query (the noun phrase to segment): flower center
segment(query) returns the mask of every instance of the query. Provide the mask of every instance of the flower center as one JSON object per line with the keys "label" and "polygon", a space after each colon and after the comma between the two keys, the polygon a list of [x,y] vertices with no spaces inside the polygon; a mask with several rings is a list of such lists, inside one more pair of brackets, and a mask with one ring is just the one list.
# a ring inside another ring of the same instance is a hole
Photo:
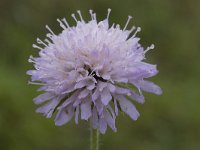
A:
{"label": "flower center", "polygon": [[89,73],[89,75],[93,76],[96,80],[97,81],[107,82],[107,80],[106,80],[101,77],[97,76],[96,72],[91,70],[90,67],[89,67],[85,65],[85,67],[84,67]]}

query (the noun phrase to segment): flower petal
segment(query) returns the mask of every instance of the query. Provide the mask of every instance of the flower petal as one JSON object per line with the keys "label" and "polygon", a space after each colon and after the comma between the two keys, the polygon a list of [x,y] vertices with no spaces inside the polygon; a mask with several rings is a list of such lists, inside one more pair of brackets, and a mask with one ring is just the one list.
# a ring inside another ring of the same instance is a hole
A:
{"label": "flower petal", "polygon": [[110,101],[112,98],[112,97],[109,91],[107,90],[109,89],[104,89],[101,95],[101,99],[102,103],[106,106]]}
{"label": "flower petal", "polygon": [[79,106],[76,107],[75,116],[75,123],[78,124],[79,111]]}
{"label": "flower petal", "polygon": [[33,102],[38,105],[39,104],[40,104],[48,100],[52,99],[55,95],[51,93],[47,92],[45,93],[40,95],[33,99]]}
{"label": "flower petal", "polygon": [[115,118],[112,116],[111,115],[106,109],[104,112],[104,116],[107,123],[112,130],[116,132],[115,122]]}
{"label": "flower petal", "polygon": [[130,96],[131,95],[131,91],[129,89],[125,88],[117,87],[117,85],[114,93],[119,94]]}
{"label": "flower petal", "polygon": [[153,93],[159,95],[163,94],[162,93],[162,92],[161,88],[152,82],[148,81],[144,81],[144,80],[140,82],[139,81],[139,85],[142,90],[148,92]]}
{"label": "flower petal", "polygon": [[107,129],[107,124],[105,119],[104,118],[100,118],[99,121],[99,127],[100,133],[105,134],[105,133]]}
{"label": "flower petal", "polygon": [[81,91],[78,97],[79,99],[84,98],[87,96],[89,96],[87,95],[91,92],[87,89],[85,89]]}
{"label": "flower petal", "polygon": [[139,95],[133,91],[131,91],[131,98],[133,98],[133,100],[137,101],[137,102],[142,104],[146,101],[144,101],[144,96],[143,95]]}
{"label": "flower petal", "polygon": [[90,101],[86,99],[86,101],[85,102],[81,104],[81,119],[88,120],[91,115],[92,115],[91,108],[91,102]]}
{"label": "flower petal", "polygon": [[55,125],[60,126],[69,122],[72,118],[74,114],[73,107],[71,106],[69,107],[60,109],[57,114],[55,120]]}
{"label": "flower petal", "polygon": [[98,115],[101,115],[103,111],[104,106],[101,101],[102,100],[98,99],[95,101],[95,105],[97,109]]}
{"label": "flower petal", "polygon": [[156,65],[154,65],[142,62],[136,62],[138,63],[134,63],[129,69],[129,70],[125,76],[131,81],[132,81],[144,78],[148,78],[153,76],[157,74],[158,72],[157,68],[156,70]]}
{"label": "flower petal", "polygon": [[114,98],[114,105],[115,109],[115,113],[118,117],[118,106],[116,98]]}
{"label": "flower petal", "polygon": [[98,89],[97,87],[92,95],[92,100],[94,101],[99,97],[100,93]]}
{"label": "flower petal", "polygon": [[52,100],[46,104],[36,109],[37,114],[38,113],[41,113],[45,115],[43,116],[47,116],[45,117],[50,118],[51,117],[54,110],[58,104],[60,102],[56,99],[55,99],[53,100]]}
{"label": "flower petal", "polygon": [[121,108],[123,112],[124,111],[127,115],[129,115],[131,119],[136,120],[137,120],[137,119],[139,116],[139,112],[138,112],[133,104],[123,96],[118,96],[118,100]]}

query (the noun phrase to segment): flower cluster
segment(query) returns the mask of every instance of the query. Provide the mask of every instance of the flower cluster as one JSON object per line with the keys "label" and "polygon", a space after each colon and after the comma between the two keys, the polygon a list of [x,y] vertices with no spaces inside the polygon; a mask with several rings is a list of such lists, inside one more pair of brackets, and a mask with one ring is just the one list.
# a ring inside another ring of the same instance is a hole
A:
{"label": "flower cluster", "polygon": [[43,104],[35,111],[49,118],[55,113],[55,124],[59,126],[67,124],[73,117],[78,125],[79,118],[83,120],[90,120],[94,129],[98,128],[102,134],[105,133],[108,125],[114,131],[116,131],[115,121],[119,111],[125,112],[132,120],[137,120],[139,114],[132,101],[144,103],[144,97],[142,91],[150,92],[158,95],[162,93],[160,87],[149,81],[143,80],[157,74],[156,65],[149,64],[144,62],[146,52],[155,47],[152,45],[145,49],[140,45],[139,39],[136,35],[140,28],[132,27],[129,31],[127,27],[132,17],[130,15],[123,29],[119,24],[109,26],[109,16],[112,9],[108,9],[107,17],[103,21],[97,22],[96,14],[90,9],[91,20],[87,22],[83,19],[80,11],[76,11],[80,19],[77,19],[74,13],[72,16],[76,22],[76,26],[70,26],[64,17],[64,19],[57,19],[60,25],[63,29],[61,33],[57,35],[47,26],[46,27],[49,31],[47,38],[43,41],[37,38],[37,42],[40,46],[33,44],[33,47],[39,49],[39,57],[30,56],[29,62],[34,63],[35,70],[30,70],[26,73],[31,76],[31,83],[41,85],[38,91],[44,91],[44,93],[33,99],[34,103],[38,105]]}

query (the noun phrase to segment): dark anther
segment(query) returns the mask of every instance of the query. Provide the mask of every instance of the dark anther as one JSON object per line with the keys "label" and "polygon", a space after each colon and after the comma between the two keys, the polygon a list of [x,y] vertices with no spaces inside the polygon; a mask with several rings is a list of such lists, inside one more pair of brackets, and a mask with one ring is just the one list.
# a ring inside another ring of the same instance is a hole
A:
{"label": "dark anther", "polygon": [[[88,68],[89,75],[90,74],[95,78],[95,79],[103,82],[107,82],[107,80],[103,79],[103,78],[96,75],[96,72],[92,72],[90,68]],[[93,74],[91,74],[91,73],[92,73]]]}

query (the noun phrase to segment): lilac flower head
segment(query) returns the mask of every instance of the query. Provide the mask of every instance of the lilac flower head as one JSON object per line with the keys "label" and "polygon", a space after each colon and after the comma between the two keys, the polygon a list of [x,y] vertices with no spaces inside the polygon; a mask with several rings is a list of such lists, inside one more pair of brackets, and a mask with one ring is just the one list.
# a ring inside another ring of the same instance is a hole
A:
{"label": "lilac flower head", "polygon": [[[132,120],[137,120],[139,114],[132,102],[135,101],[140,103],[144,103],[144,97],[142,91],[153,93],[159,95],[162,93],[160,87],[151,82],[144,79],[154,76],[158,73],[155,65],[149,64],[144,62],[146,52],[155,47],[152,45],[145,49],[139,44],[139,38],[135,36],[141,29],[133,27],[129,30],[127,28],[128,24],[132,17],[130,15],[125,25],[122,29],[118,24],[109,26],[109,16],[112,9],[108,9],[107,17],[103,21],[97,22],[95,13],[90,9],[91,20],[87,22],[82,17],[80,11],[77,11],[78,17],[72,14],[72,16],[76,22],[76,26],[69,26],[65,18],[57,20],[62,28],[62,32],[57,35],[47,26],[46,27],[49,31],[47,38],[43,41],[38,38],[36,42],[42,46],[33,45],[33,47],[39,49],[39,57],[34,57],[30,56],[29,62],[34,63],[35,70],[30,70],[26,73],[31,75],[31,83],[41,85],[40,90],[45,92],[33,99],[34,103],[38,105],[43,104],[35,111],[42,114],[49,119],[55,112],[55,124],[59,126],[66,124],[73,118],[78,125],[78,120],[90,120],[94,129],[98,128],[101,133],[105,133],[108,125],[114,131],[116,131],[115,121],[119,111],[126,113]],[[136,86],[137,91],[132,88]]]}

